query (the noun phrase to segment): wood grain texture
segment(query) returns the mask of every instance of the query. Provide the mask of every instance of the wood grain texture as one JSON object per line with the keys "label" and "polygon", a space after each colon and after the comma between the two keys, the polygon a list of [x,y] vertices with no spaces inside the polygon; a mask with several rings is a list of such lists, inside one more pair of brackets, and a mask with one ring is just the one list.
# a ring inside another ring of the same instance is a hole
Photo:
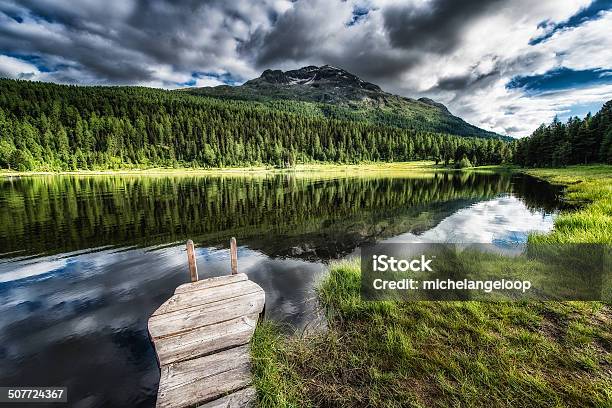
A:
{"label": "wood grain texture", "polygon": [[198,406],[197,408],[247,408],[255,406],[256,396],[256,390],[252,387],[248,387],[237,391],[231,394],[216,400]]}
{"label": "wood grain texture", "polygon": [[233,275],[237,274],[237,244],[236,240],[233,236],[230,241],[230,249],[231,267],[231,271]]}
{"label": "wood grain texture", "polygon": [[251,380],[249,352],[248,344],[207,356],[162,366],[157,403],[157,408],[174,407],[178,408],[187,407],[217,399],[233,391],[248,386]]}
{"label": "wood grain texture", "polygon": [[186,292],[178,293],[174,295],[160,306],[152,315],[155,316],[200,305],[217,302],[225,299],[229,299],[234,297],[262,291],[261,287],[249,280],[242,280],[235,282],[230,282],[229,284],[220,286],[203,288]]}
{"label": "wood grain texture", "polygon": [[148,323],[149,333],[155,348],[161,372],[156,406],[162,408],[174,407],[179,408],[201,405],[205,408],[234,407],[252,406],[255,399],[255,391],[248,387],[251,382],[251,368],[248,344],[252,337],[260,314],[263,310],[265,302],[265,292],[244,274],[235,274],[196,282],[179,286],[172,297],[162,304],[151,316]]}
{"label": "wood grain texture", "polygon": [[243,273],[239,273],[241,274],[223,276],[204,279],[197,282],[191,283],[186,283],[179,286],[175,289],[175,294],[212,287],[225,285],[234,282],[248,279],[247,275]]}
{"label": "wood grain texture", "polygon": [[188,259],[188,265],[190,273],[191,282],[198,282],[198,276],[197,265],[196,261],[195,254],[194,244],[192,240],[188,240],[186,246],[187,253]]}
{"label": "wood grain texture", "polygon": [[160,365],[164,365],[175,362],[196,358],[205,355],[213,353],[219,350],[246,344],[249,342],[253,335],[259,316],[258,314],[252,314],[227,321],[194,329],[179,335],[157,339],[155,342],[155,348]]}
{"label": "wood grain texture", "polygon": [[154,340],[163,337],[180,334],[200,327],[225,321],[237,318],[241,316],[260,313],[263,309],[265,301],[265,295],[263,291],[252,293],[198,306],[188,308],[152,317],[149,320],[149,333]]}

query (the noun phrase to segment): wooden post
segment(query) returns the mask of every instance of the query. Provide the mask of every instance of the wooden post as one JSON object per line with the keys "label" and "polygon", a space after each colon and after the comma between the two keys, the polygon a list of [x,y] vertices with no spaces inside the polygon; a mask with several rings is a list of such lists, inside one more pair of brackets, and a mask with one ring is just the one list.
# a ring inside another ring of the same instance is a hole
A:
{"label": "wooden post", "polygon": [[198,276],[197,267],[194,249],[194,244],[192,240],[188,240],[186,245],[187,249],[188,262],[191,279],[191,282],[195,282],[198,281]]}
{"label": "wooden post", "polygon": [[230,246],[231,266],[231,270],[232,274],[237,274],[237,247],[236,240],[233,236],[230,241]]}

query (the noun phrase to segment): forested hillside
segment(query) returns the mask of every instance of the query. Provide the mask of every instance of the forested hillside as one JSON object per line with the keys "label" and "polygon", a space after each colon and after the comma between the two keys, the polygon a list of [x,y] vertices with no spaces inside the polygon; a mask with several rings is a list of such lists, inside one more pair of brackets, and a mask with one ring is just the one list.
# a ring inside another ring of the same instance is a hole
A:
{"label": "forested hillside", "polygon": [[500,139],[470,138],[412,130],[360,121],[329,119],[287,102],[282,110],[254,101],[221,100],[172,91],[133,87],[83,87],[0,79],[0,167],[23,171],[35,170],[105,169],[140,166],[185,166],[214,167],[264,164],[286,166],[297,162],[330,161],[336,162],[397,161],[432,159],[449,162],[464,159],[476,164],[500,163],[511,159],[511,145]]}
{"label": "forested hillside", "polygon": [[427,98],[413,99],[392,94],[384,91],[377,85],[365,81],[355,75],[340,68],[325,65],[320,67],[310,66],[288,71],[274,70],[267,70],[259,77],[246,82],[240,86],[223,86],[196,88],[184,88],[181,92],[233,100],[256,101],[278,109],[298,109],[311,112],[327,118],[354,121],[367,121],[373,124],[398,127],[417,131],[443,133],[464,136],[512,139],[477,127],[450,113],[444,105]]}
{"label": "forested hillside", "polygon": [[565,124],[556,119],[549,125],[542,125],[529,137],[522,139],[518,142],[514,160],[518,165],[538,167],[562,166],[570,164],[585,164],[598,162],[603,163],[612,163],[612,100],[605,103],[601,110],[594,115],[589,114],[583,119],[576,117],[570,118]]}

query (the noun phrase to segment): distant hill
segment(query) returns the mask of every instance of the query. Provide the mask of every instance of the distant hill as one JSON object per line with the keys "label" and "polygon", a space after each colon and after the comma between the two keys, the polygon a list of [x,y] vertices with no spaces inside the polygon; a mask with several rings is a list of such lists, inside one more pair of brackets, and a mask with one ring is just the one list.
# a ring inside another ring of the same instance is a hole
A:
{"label": "distant hill", "polygon": [[[377,85],[364,81],[357,76],[339,68],[326,65],[320,67],[310,66],[288,71],[266,69],[260,77],[248,81],[240,86],[225,86],[194,88],[187,88],[180,91],[196,95],[203,95],[216,98],[264,102],[293,101],[302,102],[305,110],[332,118],[357,121],[367,121],[375,124],[396,126],[402,128],[424,131],[485,138],[500,138],[511,140],[510,138],[477,127],[450,113],[444,105],[427,98],[413,99],[390,94],[384,91]],[[282,109],[279,103],[274,106]]]}

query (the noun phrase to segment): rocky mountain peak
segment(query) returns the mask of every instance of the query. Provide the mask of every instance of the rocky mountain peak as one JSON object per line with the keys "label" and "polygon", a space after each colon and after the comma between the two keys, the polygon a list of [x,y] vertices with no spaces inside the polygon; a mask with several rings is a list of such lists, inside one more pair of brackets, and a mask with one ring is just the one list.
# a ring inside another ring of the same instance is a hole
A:
{"label": "rocky mountain peak", "polygon": [[422,97],[418,99],[418,101],[431,106],[437,107],[446,112],[450,113],[445,105],[441,103],[435,101],[429,98],[423,97]]}
{"label": "rocky mountain peak", "polygon": [[247,86],[305,86],[317,88],[327,87],[332,88],[346,88],[346,87],[374,92],[383,92],[377,85],[362,80],[357,76],[342,69],[328,65],[318,66],[307,66],[299,69],[286,71],[266,69],[260,77],[249,81],[244,84]]}

